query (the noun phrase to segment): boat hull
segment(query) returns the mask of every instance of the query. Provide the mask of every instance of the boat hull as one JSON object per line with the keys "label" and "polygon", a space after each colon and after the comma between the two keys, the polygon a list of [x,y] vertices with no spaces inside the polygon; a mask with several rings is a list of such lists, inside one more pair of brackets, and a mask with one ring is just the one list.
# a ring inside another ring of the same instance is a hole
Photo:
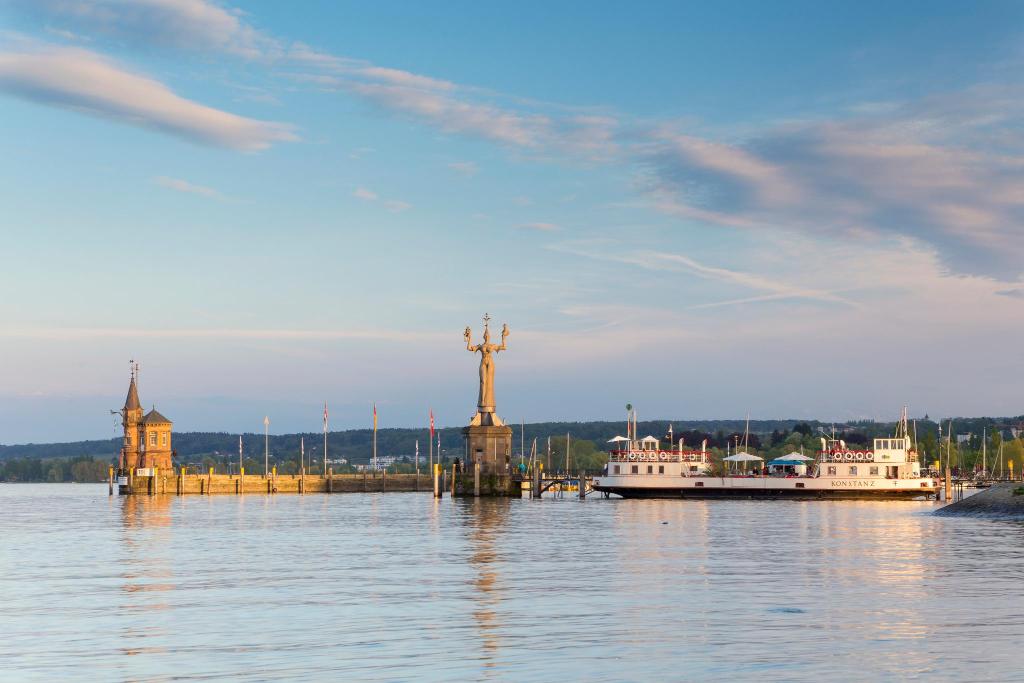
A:
{"label": "boat hull", "polygon": [[708,488],[693,489],[677,488],[679,489],[636,487],[595,486],[594,491],[616,494],[624,498],[669,499],[763,499],[828,500],[854,499],[865,500],[908,500],[932,497],[937,493],[934,489],[884,491],[848,490],[823,490],[765,489]]}
{"label": "boat hull", "polygon": [[619,495],[625,498],[698,499],[725,498],[754,499],[802,499],[806,500],[847,499],[887,500],[928,498],[937,495],[939,483],[932,479],[888,480],[884,479],[860,480],[821,478],[795,478],[777,479],[769,477],[739,478],[693,477],[669,482],[663,478],[642,477],[601,477],[594,482],[593,489],[599,492]]}

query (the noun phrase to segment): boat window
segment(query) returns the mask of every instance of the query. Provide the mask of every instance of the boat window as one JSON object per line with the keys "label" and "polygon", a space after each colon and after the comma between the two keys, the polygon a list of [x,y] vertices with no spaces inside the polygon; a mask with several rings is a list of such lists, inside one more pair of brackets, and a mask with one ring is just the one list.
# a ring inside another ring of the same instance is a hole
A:
{"label": "boat window", "polygon": [[837,474],[837,470],[836,466],[829,466],[827,469],[827,474],[831,476],[835,476]]}
{"label": "boat window", "polygon": [[857,475],[857,467],[858,466],[854,465],[849,467],[849,474],[852,475]]}
{"label": "boat window", "polygon": [[614,474],[619,474],[620,472],[620,466],[618,465],[614,465]]}
{"label": "boat window", "polygon": [[653,472],[653,465],[648,465],[647,468],[647,472],[648,474],[652,474]]}
{"label": "boat window", "polygon": [[659,465],[659,474],[664,474],[664,467],[663,465]]}
{"label": "boat window", "polygon": [[633,465],[631,468],[631,473],[634,474],[638,474],[638,467],[637,465]]}
{"label": "boat window", "polygon": [[869,474],[875,476],[879,475],[879,468],[876,466],[874,466],[869,468]]}

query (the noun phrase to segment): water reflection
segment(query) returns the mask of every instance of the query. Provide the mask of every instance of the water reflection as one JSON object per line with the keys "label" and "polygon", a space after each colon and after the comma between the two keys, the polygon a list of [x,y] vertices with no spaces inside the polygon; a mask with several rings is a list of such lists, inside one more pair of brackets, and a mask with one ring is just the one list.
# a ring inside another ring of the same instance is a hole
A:
{"label": "water reflection", "polygon": [[499,545],[502,528],[509,523],[509,512],[511,501],[503,499],[490,500],[482,499],[464,499],[456,502],[464,507],[462,518],[467,529],[470,552],[468,561],[474,574],[473,583],[475,594],[473,616],[481,642],[481,656],[486,677],[492,678],[501,648],[500,625],[497,608],[501,600],[501,585],[499,581]]}
{"label": "water reflection", "polygon": [[167,611],[172,608],[172,593],[175,589],[171,545],[173,541],[171,530],[173,519],[171,509],[175,499],[169,496],[136,496],[125,496],[121,500],[122,539],[121,588],[123,599],[117,602],[117,609],[123,616],[119,633],[120,654],[130,656],[166,653],[166,647],[150,644],[166,635],[166,630],[160,626],[139,624],[139,613]]}

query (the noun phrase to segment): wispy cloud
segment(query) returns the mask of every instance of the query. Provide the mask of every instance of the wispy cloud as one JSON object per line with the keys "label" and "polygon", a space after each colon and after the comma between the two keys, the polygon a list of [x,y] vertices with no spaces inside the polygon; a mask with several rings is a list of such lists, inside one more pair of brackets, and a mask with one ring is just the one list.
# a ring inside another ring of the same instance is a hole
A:
{"label": "wispy cloud", "polygon": [[211,188],[194,184],[184,180],[180,179],[163,176],[159,176],[153,180],[157,185],[180,192],[190,194],[194,194],[209,198],[218,199],[222,199],[225,197],[219,192]]}
{"label": "wispy cloud", "polygon": [[412,204],[402,200],[381,198],[381,196],[376,192],[364,187],[357,187],[353,192],[354,197],[363,201],[370,202],[376,202],[380,201],[385,208],[393,213],[400,213],[408,210],[412,208]]}
{"label": "wispy cloud", "polygon": [[529,230],[543,232],[550,232],[559,230],[561,228],[557,224],[546,222],[533,222],[519,225],[518,228]]}
{"label": "wispy cloud", "polygon": [[259,151],[276,142],[297,140],[292,128],[287,124],[250,119],[200,104],[177,95],[160,82],[124,69],[113,62],[93,52],[80,49],[50,47],[37,51],[0,53],[0,91],[44,104],[70,108],[97,116],[178,136],[194,142],[244,151]]}
{"label": "wispy cloud", "polygon": [[469,177],[475,176],[479,171],[479,167],[475,162],[469,161],[462,161],[458,162],[452,162],[447,165],[448,167],[457,173],[464,176]]}
{"label": "wispy cloud", "polygon": [[701,278],[735,285],[766,293],[761,295],[716,302],[704,302],[694,307],[711,307],[786,299],[801,299],[854,306],[855,303],[830,291],[791,284],[767,276],[704,264],[687,255],[646,250],[622,250],[617,244],[589,241],[570,241],[547,246],[551,250],[598,260],[622,263],[647,270],[685,272]]}
{"label": "wispy cloud", "polygon": [[14,0],[13,4],[30,13],[73,22],[84,30],[89,30],[140,44],[159,45],[192,50],[216,50],[251,60],[262,59],[282,53],[287,49],[281,42],[256,29],[244,21],[242,13],[205,0],[62,0]]}

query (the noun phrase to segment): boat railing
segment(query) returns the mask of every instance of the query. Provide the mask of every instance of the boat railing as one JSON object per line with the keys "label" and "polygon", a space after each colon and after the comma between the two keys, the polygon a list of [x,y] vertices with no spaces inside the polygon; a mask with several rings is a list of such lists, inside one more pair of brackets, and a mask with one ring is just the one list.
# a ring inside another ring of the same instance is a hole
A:
{"label": "boat railing", "polygon": [[699,451],[684,451],[642,450],[617,450],[609,452],[609,462],[654,462],[687,463],[707,463],[707,453]]}

